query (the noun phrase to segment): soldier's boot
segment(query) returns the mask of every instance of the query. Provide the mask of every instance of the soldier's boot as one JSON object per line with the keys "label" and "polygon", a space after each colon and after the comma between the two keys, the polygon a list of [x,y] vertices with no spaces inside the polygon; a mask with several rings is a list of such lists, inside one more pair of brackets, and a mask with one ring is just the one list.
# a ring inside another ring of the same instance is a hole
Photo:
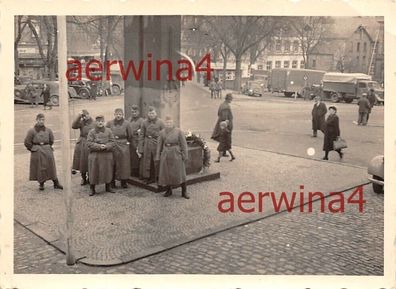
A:
{"label": "soldier's boot", "polygon": [[44,190],[44,182],[40,182],[39,185],[39,190],[42,190],[40,191]]}
{"label": "soldier's boot", "polygon": [[106,192],[115,193],[115,192],[116,191],[112,190],[111,185],[111,183],[107,183],[106,185],[105,183],[105,190]]}
{"label": "soldier's boot", "polygon": [[231,161],[235,160],[235,156],[233,154],[231,150],[229,150],[229,152],[231,156],[230,162]]}
{"label": "soldier's boot", "polygon": [[92,184],[91,183],[90,188],[89,196],[92,196],[96,194],[95,187],[95,186],[96,185]]}
{"label": "soldier's boot", "polygon": [[81,173],[81,178],[82,178],[81,182],[81,186],[87,185],[88,184],[87,173]]}
{"label": "soldier's boot", "polygon": [[110,182],[110,186],[113,188],[116,188],[116,184],[115,180],[113,180]]}
{"label": "soldier's boot", "polygon": [[168,186],[168,188],[165,194],[164,193],[164,197],[168,197],[172,195],[172,191],[171,186]]}
{"label": "soldier's boot", "polygon": [[56,180],[53,180],[54,185],[54,189],[58,189],[63,190],[63,186],[59,183],[58,179],[54,179]]}
{"label": "soldier's boot", "polygon": [[190,197],[188,193],[187,192],[187,188],[186,183],[182,183],[181,185],[182,191],[182,197],[186,198],[184,199],[189,199]]}
{"label": "soldier's boot", "polygon": [[124,188],[128,188],[127,180],[121,180],[121,187]]}

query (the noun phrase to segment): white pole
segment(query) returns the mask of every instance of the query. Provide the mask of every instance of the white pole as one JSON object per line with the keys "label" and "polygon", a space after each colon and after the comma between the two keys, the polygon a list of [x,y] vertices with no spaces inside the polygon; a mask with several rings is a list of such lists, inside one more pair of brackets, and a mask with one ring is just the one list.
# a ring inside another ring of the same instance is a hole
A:
{"label": "white pole", "polygon": [[58,42],[58,64],[60,108],[62,117],[62,151],[64,194],[65,198],[66,216],[66,228],[65,232],[66,252],[66,261],[67,265],[75,265],[75,258],[73,254],[71,246],[72,240],[72,227],[73,223],[72,204],[73,197],[71,189],[71,158],[70,135],[69,99],[68,92],[68,83],[66,78],[67,60],[66,22],[66,16],[57,16]]}

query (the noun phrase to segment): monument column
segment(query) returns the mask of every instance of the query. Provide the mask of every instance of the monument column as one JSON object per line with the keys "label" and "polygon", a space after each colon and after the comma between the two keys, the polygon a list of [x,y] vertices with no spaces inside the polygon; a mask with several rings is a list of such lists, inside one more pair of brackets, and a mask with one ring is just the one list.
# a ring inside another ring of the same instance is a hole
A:
{"label": "monument column", "polygon": [[[146,115],[148,106],[154,106],[157,110],[159,117],[163,119],[166,115],[170,115],[174,118],[175,125],[180,127],[180,82],[176,77],[176,72],[179,67],[177,62],[181,57],[178,52],[181,50],[181,16],[125,16],[124,21],[124,59],[123,64],[126,72],[130,61],[134,62],[135,74],[132,66],[125,82],[125,97],[124,106],[127,118],[130,116],[130,108],[134,103],[140,107],[142,116]],[[162,63],[157,72],[158,60]]]}

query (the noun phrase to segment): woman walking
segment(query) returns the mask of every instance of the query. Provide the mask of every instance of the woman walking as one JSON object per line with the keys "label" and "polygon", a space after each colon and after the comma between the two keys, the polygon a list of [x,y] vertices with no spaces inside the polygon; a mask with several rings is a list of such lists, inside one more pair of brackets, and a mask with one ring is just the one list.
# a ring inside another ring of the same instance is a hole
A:
{"label": "woman walking", "polygon": [[[329,152],[330,151],[334,150],[334,141],[340,136],[339,119],[337,115],[337,111],[336,107],[330,105],[329,110],[329,115],[326,120],[325,122],[324,133],[324,138],[323,151],[325,151],[325,155],[322,160],[328,160],[328,156]],[[341,150],[342,149],[339,149],[335,150],[339,155],[340,159],[344,158],[343,157],[343,154]]]}

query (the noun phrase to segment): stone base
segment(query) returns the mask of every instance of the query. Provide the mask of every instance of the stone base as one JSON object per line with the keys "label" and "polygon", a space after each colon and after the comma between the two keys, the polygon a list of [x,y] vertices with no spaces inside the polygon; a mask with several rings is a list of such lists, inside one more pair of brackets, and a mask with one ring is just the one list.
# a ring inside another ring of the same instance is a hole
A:
{"label": "stone base", "polygon": [[[208,172],[204,173],[199,173],[191,174],[187,175],[187,185],[191,185],[197,183],[214,180],[220,178],[220,172]],[[151,191],[156,192],[156,193],[165,191],[165,188],[158,188],[157,183],[145,184],[144,181],[139,179],[135,177],[131,177],[128,181],[129,184]]]}

